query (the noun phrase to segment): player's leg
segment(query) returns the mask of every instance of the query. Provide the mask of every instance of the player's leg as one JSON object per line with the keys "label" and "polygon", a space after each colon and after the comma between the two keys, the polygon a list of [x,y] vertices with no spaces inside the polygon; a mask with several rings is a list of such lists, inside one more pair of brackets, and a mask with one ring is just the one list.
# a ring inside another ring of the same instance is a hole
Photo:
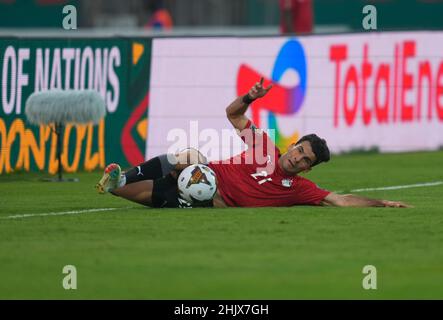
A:
{"label": "player's leg", "polygon": [[142,180],[144,181],[139,181],[128,184],[122,187],[117,188],[109,192],[112,194],[137,203],[148,206],[152,206],[152,198],[155,180]]}
{"label": "player's leg", "polygon": [[192,148],[188,148],[176,154],[175,155],[175,170],[180,171],[193,164],[206,164],[208,163],[207,159],[201,152],[196,149]]}
{"label": "player's leg", "polygon": [[137,182],[147,180],[154,180],[162,177],[174,170],[176,166],[175,161],[175,156],[171,154],[165,154],[155,157],[132,168],[123,173],[119,182],[118,188],[130,184]]}
{"label": "player's leg", "polygon": [[146,180],[155,180],[165,176],[171,172],[175,171],[179,172],[191,164],[200,163],[207,163],[207,160],[198,150],[190,148],[176,154],[165,154],[155,157],[132,168],[122,173],[118,164],[111,164],[106,167],[103,176],[96,186],[98,192],[102,194],[133,183]]}
{"label": "player's leg", "polygon": [[[134,167],[122,173],[120,166],[117,164],[112,163],[105,168],[104,173],[101,179],[97,184],[96,187],[99,193],[103,194],[104,193],[116,191],[118,189],[131,184],[147,180],[154,180],[162,177],[174,170],[175,165],[169,161],[168,155],[164,154],[153,158]],[[129,188],[126,188],[124,194],[127,194]],[[138,188],[134,188],[135,193]]]}
{"label": "player's leg", "polygon": [[111,192],[113,194],[122,197],[126,199],[140,204],[157,208],[167,207],[174,208],[189,206],[185,201],[180,201],[178,194],[177,179],[175,172],[171,172],[165,176],[155,180],[145,180],[132,183],[116,189]]}
{"label": "player's leg", "polygon": [[[188,166],[195,163],[207,163],[206,159],[197,149],[187,149],[175,155],[169,154],[165,154],[151,159],[122,173],[119,164],[111,164],[106,167],[103,177],[96,186],[100,194],[101,193],[111,192],[110,193],[141,204],[159,206],[159,202],[165,202],[159,194],[166,189],[169,193],[173,193],[172,189],[176,187],[176,180],[179,172]],[[167,179],[162,180],[168,182],[160,182],[156,185],[162,185],[162,187],[155,188],[155,181],[167,177]],[[153,192],[158,195],[156,198],[161,200],[153,201]],[[167,203],[171,202],[172,196]]]}
{"label": "player's leg", "polygon": [[146,180],[154,180],[165,176],[174,170],[179,172],[191,164],[202,163],[207,163],[207,159],[197,150],[192,148],[188,148],[176,154],[164,154],[151,159],[123,173],[122,179],[119,183],[119,187],[136,182]]}
{"label": "player's leg", "polygon": [[174,166],[170,164],[167,159],[167,155],[161,155],[132,168],[126,172],[122,173],[119,164],[111,164],[106,167],[102,178],[96,186],[98,192],[103,194],[108,192],[112,194],[140,204],[150,206],[152,203],[152,195],[154,187],[154,181],[174,170]]}

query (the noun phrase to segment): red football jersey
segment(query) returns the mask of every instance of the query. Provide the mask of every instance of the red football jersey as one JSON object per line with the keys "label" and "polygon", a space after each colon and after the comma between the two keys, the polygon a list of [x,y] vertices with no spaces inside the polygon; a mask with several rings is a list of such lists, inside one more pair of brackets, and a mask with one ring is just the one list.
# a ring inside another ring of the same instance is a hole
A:
{"label": "red football jersey", "polygon": [[[281,13],[280,29],[282,33],[310,33],[313,31],[314,19],[313,0],[280,0],[280,15]],[[287,22],[283,19],[285,19],[285,12],[290,11],[292,20],[290,21],[292,30],[288,29]]]}
{"label": "red football jersey", "polygon": [[228,206],[239,207],[291,206],[296,205],[318,205],[331,192],[319,188],[316,184],[303,177],[287,175],[278,165],[280,154],[279,150],[265,132],[257,128],[249,121],[246,127],[241,133],[242,140],[248,145],[248,149],[242,153],[227,160],[210,162],[209,167],[216,173],[219,193]]}

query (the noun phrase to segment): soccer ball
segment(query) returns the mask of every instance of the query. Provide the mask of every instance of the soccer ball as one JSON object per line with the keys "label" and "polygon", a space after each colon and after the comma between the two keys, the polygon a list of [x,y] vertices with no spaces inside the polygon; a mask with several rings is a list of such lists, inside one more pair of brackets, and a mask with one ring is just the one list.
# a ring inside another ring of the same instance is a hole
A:
{"label": "soccer ball", "polygon": [[180,174],[178,178],[178,187],[180,196],[185,200],[192,204],[196,204],[206,202],[212,200],[217,190],[216,177],[214,171],[207,166],[202,164],[194,164],[184,169]]}

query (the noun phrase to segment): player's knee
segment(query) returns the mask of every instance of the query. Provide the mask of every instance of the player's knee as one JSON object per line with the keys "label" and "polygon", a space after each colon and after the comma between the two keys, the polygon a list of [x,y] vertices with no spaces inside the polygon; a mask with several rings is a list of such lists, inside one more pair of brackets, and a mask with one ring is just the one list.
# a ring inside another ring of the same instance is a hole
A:
{"label": "player's knee", "polygon": [[190,165],[195,164],[206,164],[207,162],[207,158],[200,152],[196,149],[192,148],[188,148],[176,154],[176,168],[179,169],[183,169]]}

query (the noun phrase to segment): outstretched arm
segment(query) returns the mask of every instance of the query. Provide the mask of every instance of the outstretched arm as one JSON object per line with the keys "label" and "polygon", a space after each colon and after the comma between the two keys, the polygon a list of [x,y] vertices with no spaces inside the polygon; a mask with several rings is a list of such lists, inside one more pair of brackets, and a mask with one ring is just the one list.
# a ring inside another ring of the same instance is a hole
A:
{"label": "outstretched arm", "polygon": [[236,98],[226,109],[226,114],[228,119],[234,127],[239,130],[243,130],[248,122],[248,118],[244,115],[249,106],[253,101],[266,95],[271,88],[272,88],[272,84],[265,88],[263,87],[263,83],[264,79],[262,77],[249,91],[246,95]]}
{"label": "outstretched arm", "polygon": [[342,195],[334,193],[331,193],[322,201],[322,205],[344,207],[391,207],[406,208],[410,206],[402,202],[383,200],[372,199],[351,194]]}

